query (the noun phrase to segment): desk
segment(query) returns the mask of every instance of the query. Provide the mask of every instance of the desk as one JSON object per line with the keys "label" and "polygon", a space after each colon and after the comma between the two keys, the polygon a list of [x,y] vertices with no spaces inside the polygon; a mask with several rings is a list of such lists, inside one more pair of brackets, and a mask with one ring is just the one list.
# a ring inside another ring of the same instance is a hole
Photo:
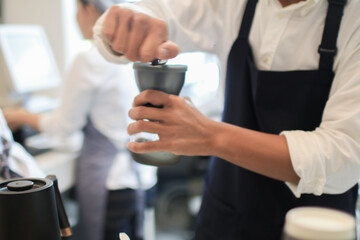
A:
{"label": "desk", "polygon": [[69,152],[52,150],[52,151],[47,152],[37,155],[34,157],[36,161],[40,167],[45,173],[47,175],[51,174],[55,175],[58,179],[58,183],[60,192],[64,192],[68,190],[75,185],[75,172],[76,160],[78,156],[79,152]]}

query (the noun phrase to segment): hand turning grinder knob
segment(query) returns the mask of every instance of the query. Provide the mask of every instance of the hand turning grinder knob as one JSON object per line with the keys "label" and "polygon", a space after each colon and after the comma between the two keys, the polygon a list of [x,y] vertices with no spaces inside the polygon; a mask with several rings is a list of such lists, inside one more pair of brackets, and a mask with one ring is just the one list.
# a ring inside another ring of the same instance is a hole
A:
{"label": "hand turning grinder knob", "polygon": [[[163,65],[156,64],[134,63],[133,67],[134,69],[136,82],[140,91],[151,89],[165,92],[169,94],[178,95],[183,87],[185,79],[185,73],[187,70],[187,65],[173,65],[161,64]],[[140,163],[148,165],[161,166],[172,165],[176,163],[180,160],[181,156],[166,152],[152,152],[141,154],[130,152],[134,160]],[[159,140],[159,136],[156,134],[143,132],[132,135],[130,141],[137,142],[142,142],[155,141]],[[156,106],[146,105],[150,107],[154,107]]]}

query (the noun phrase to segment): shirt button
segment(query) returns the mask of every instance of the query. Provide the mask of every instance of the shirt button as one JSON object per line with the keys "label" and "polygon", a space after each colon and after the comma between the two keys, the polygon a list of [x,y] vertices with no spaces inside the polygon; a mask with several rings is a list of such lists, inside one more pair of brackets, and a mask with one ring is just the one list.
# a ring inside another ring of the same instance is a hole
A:
{"label": "shirt button", "polygon": [[278,19],[283,19],[285,16],[285,14],[283,13],[278,13],[277,15]]}
{"label": "shirt button", "polygon": [[262,62],[266,64],[269,62],[269,57],[266,55],[262,57]]}

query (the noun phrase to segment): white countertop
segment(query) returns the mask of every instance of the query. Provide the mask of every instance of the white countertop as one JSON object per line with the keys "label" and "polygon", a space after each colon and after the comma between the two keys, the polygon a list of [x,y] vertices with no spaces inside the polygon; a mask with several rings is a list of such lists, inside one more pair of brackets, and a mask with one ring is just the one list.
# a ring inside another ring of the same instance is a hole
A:
{"label": "white countertop", "polygon": [[46,175],[50,175],[50,174],[54,175],[58,178],[58,182],[60,193],[66,191],[73,187],[75,183],[75,172],[76,160],[79,153],[77,152],[69,152],[52,150],[52,151],[47,152],[37,155],[34,157],[40,168],[44,171]]}

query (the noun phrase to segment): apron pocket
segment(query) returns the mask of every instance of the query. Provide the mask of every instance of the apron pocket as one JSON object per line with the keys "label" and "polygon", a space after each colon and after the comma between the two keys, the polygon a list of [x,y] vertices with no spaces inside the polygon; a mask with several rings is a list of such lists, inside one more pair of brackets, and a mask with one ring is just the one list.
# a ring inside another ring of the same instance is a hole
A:
{"label": "apron pocket", "polygon": [[224,239],[222,240],[231,239],[235,239],[237,229],[239,228],[239,223],[237,214],[235,209],[225,204],[218,199],[212,196],[207,193],[208,195],[203,202],[201,208],[200,213],[197,220],[198,221],[196,235],[195,240],[209,239]]}

